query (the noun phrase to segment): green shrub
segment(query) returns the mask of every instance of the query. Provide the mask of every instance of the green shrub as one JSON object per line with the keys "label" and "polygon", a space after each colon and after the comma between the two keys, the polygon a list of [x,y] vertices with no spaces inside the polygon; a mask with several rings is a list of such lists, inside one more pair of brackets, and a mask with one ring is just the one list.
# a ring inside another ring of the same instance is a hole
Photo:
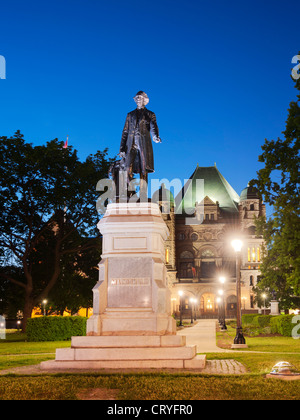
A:
{"label": "green shrub", "polygon": [[243,314],[242,317],[242,325],[248,325],[253,324],[253,319],[259,315],[255,314]]}
{"label": "green shrub", "polygon": [[27,336],[28,341],[59,341],[70,340],[72,336],[86,336],[86,324],[87,318],[78,316],[71,317],[53,316],[43,316],[45,317],[30,318],[27,322],[27,326],[26,330]]}
{"label": "green shrub", "polygon": [[270,322],[271,331],[273,334],[278,333],[279,333],[279,322],[281,315],[279,316],[273,316]]}
{"label": "green shrub", "polygon": [[273,316],[271,315],[259,315],[253,318],[253,324],[263,328],[271,325],[270,324],[270,323]]}
{"label": "green shrub", "polygon": [[295,315],[278,315],[280,316],[276,316],[272,317],[270,324],[272,333],[278,333],[284,336],[291,337],[292,333],[292,329],[294,328],[295,324],[292,323],[292,319]]}

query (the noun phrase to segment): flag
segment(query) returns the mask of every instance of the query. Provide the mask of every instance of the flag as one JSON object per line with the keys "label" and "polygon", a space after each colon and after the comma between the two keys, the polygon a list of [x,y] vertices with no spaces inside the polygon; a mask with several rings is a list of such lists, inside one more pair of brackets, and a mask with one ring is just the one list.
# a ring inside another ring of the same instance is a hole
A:
{"label": "flag", "polygon": [[63,148],[67,148],[68,146],[68,135],[67,138],[64,144]]}

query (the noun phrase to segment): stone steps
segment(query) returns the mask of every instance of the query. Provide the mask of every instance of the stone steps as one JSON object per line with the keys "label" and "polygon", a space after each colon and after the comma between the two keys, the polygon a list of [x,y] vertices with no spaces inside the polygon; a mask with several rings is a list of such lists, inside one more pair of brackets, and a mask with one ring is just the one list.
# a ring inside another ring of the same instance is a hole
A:
{"label": "stone steps", "polygon": [[52,369],[56,370],[67,369],[142,369],[154,368],[165,369],[201,369],[205,368],[206,356],[196,356],[196,345],[186,346],[186,339],[184,336],[169,335],[165,336],[98,336],[72,337],[71,348],[56,349],[56,357],[55,361],[41,362],[41,369]]}

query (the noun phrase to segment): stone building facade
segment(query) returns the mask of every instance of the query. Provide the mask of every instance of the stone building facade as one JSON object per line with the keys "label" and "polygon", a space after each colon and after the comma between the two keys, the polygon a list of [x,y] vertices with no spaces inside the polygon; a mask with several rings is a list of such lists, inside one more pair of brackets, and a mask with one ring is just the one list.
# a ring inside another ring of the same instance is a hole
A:
{"label": "stone building facade", "polygon": [[[237,236],[243,240],[243,246],[241,254],[241,284],[242,310],[255,313],[258,309],[254,301],[253,287],[258,283],[260,274],[261,250],[263,239],[255,234],[255,217],[265,215],[265,206],[258,197],[256,191],[251,187],[247,187],[238,195],[215,166],[209,167],[199,167],[198,165],[183,190],[175,198],[163,184],[156,198],[160,205],[163,217],[170,231],[169,237],[165,244],[166,262],[168,273],[168,279],[172,292],[172,309],[174,314],[179,312],[180,298],[185,316],[191,316],[192,311],[199,317],[216,317],[220,308],[217,297],[224,298],[227,317],[235,316],[236,310],[236,256],[230,241]],[[225,278],[224,285],[220,281],[220,276]]]}

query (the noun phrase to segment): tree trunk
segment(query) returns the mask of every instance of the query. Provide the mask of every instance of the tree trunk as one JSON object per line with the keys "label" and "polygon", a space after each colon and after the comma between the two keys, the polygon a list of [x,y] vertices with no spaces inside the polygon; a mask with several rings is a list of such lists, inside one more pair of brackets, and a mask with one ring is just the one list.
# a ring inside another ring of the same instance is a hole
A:
{"label": "tree trunk", "polygon": [[22,332],[26,332],[27,322],[28,318],[31,318],[31,314],[34,307],[34,303],[32,298],[26,291],[25,298],[25,302],[23,312],[23,317]]}

